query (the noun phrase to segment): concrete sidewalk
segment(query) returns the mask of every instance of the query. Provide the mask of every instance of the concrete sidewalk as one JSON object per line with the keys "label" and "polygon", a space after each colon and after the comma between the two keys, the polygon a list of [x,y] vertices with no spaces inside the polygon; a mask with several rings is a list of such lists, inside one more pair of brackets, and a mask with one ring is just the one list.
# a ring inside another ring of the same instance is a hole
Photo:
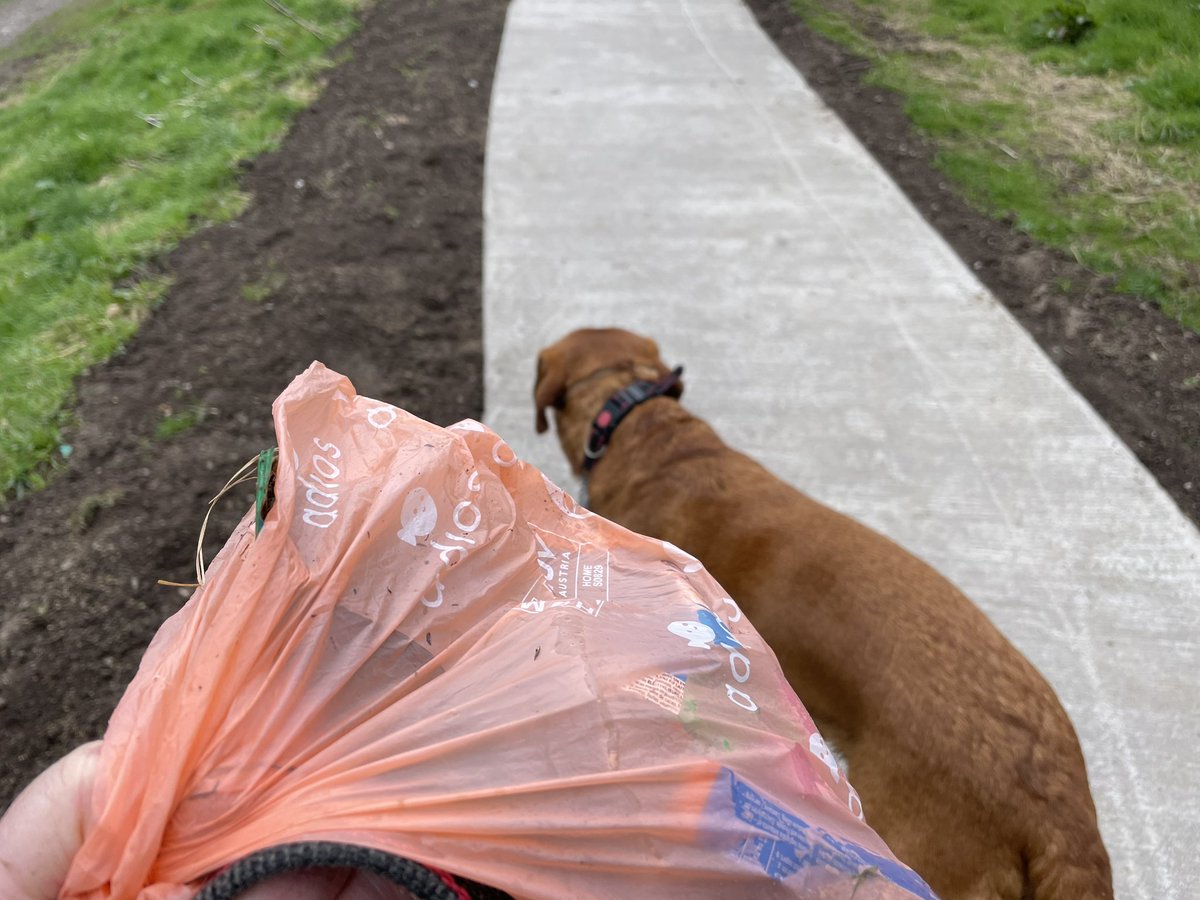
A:
{"label": "concrete sidewalk", "polygon": [[38,21],[70,3],[72,0],[9,0],[0,5],[0,49],[15,43],[18,37]]}
{"label": "concrete sidewalk", "polygon": [[536,350],[576,326],[617,324],[655,336],[669,361],[687,365],[685,402],[729,440],[802,489],[883,531],[940,568],[974,599],[1055,685],[1081,735],[1120,898],[1200,897],[1200,756],[1196,755],[1200,621],[1200,535],[1130,453],[912,207],[880,168],[780,55],[738,0],[512,0],[493,98],[486,175],[485,333],[488,423],[559,483],[574,487],[554,438],[534,436],[531,396]]}

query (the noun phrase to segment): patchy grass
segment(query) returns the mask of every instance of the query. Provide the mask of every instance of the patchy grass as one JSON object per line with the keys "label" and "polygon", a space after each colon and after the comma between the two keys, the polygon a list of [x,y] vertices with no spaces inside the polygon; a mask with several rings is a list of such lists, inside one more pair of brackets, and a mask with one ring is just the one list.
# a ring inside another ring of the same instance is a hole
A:
{"label": "patchy grass", "polygon": [[155,439],[160,440],[168,440],[194,427],[202,422],[208,414],[208,409],[200,403],[195,403],[178,411],[168,407],[163,409],[163,417],[155,427]]}
{"label": "patchy grass", "polygon": [[286,5],[255,0],[96,0],[49,18],[3,55],[9,70],[25,72],[22,82],[0,87],[0,495],[40,486],[52,468],[73,380],[85,367],[107,357],[129,337],[169,284],[148,274],[147,264],[197,227],[236,216],[247,200],[236,191],[236,162],[276,146],[292,116],[316,98],[318,73],[330,64],[325,51],[352,30],[358,0],[288,0]]}
{"label": "patchy grass", "polygon": [[110,489],[110,490],[86,496],[80,503],[71,518],[71,523],[74,529],[78,532],[86,531],[93,523],[101,511],[110,509],[118,503],[124,496],[124,491],[120,489]]}
{"label": "patchy grass", "polygon": [[260,303],[273,294],[282,289],[286,282],[286,276],[282,273],[275,271],[269,271],[256,281],[244,284],[241,289],[241,294],[244,299],[254,303]]}
{"label": "patchy grass", "polygon": [[[905,95],[909,116],[938,146],[937,163],[981,209],[1007,219],[1041,242],[1067,251],[1093,269],[1116,276],[1119,288],[1151,299],[1195,330],[1200,325],[1200,2],[1167,3],[1151,0],[793,0],[798,12],[817,30],[876,62],[869,79]],[[1093,23],[1069,40],[1057,30],[1079,15]]]}

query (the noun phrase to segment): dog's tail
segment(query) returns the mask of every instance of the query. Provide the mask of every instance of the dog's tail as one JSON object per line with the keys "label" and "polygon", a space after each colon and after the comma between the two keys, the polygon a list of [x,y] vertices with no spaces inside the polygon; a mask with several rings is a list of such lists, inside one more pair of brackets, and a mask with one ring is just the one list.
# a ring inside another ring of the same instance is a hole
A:
{"label": "dog's tail", "polygon": [[1025,900],[1111,900],[1114,896],[1110,861],[1092,812],[1092,817],[1076,818],[1066,822],[1044,822],[1034,843],[1026,855],[1026,882]]}

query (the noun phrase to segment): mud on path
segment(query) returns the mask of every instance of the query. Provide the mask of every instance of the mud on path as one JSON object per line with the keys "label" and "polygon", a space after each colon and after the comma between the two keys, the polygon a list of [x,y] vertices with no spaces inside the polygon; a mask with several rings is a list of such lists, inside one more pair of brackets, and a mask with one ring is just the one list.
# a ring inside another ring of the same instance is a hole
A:
{"label": "mud on path", "polygon": [[[481,0],[381,0],[364,13],[362,29],[348,43],[349,59],[328,74],[328,85],[315,105],[298,118],[280,150],[246,164],[241,186],[255,198],[238,222],[198,232],[161,261],[175,286],[123,353],[80,378],[71,465],[48,489],[0,511],[0,809],[42,767],[80,742],[100,736],[153,633],[191,592],[156,585],[157,579],[192,582],[194,542],[208,499],[241,464],[274,441],[269,404],[315,358],[348,375],[362,393],[392,402],[441,425],[481,413],[482,177],[487,110],[506,3]],[[211,556],[253,499],[245,494],[225,498],[209,528]],[[200,423],[166,439],[155,435],[167,415],[200,416]]]}
{"label": "mud on path", "polygon": [[[482,176],[487,109],[506,3],[480,0],[377,0],[319,101],[298,119],[282,148],[247,165],[242,186],[256,199],[239,221],[193,235],[161,263],[176,285],[123,354],[81,377],[71,466],[50,488],[0,512],[0,809],[40,768],[82,741],[98,737],[158,626],[190,592],[156,586],[156,579],[191,581],[194,541],[208,498],[243,462],[273,442],[269,403],[315,357],[350,376],[361,393],[387,400],[442,425],[481,413]],[[850,125],[926,216],[1018,318],[1194,519],[1200,516],[1200,476],[1200,390],[1182,387],[1200,368],[1200,341],[1148,305],[1114,293],[1109,282],[974,211],[952,193],[932,165],[933,151],[911,130],[898,97],[860,82],[866,64],[807,30],[783,0],[747,0],[766,29],[830,106]],[[210,557],[250,503],[249,494],[225,499],[210,527]],[[199,424],[165,440],[154,436],[166,415],[203,413]],[[1065,275],[1080,288],[1065,296],[1053,287]]]}

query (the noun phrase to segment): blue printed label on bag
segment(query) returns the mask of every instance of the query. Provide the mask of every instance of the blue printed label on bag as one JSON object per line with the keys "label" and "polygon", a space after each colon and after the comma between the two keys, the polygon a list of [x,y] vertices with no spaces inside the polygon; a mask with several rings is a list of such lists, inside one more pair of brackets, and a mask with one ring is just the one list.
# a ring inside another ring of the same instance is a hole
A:
{"label": "blue printed label on bag", "polygon": [[870,873],[886,880],[924,900],[937,900],[936,896],[917,874],[897,861],[878,855],[848,840],[839,838],[819,827],[806,822],[754,788],[728,769],[722,769],[728,776],[731,790],[730,799],[735,817],[762,833],[744,839],[736,850],[739,858],[756,862],[768,876],[781,881],[803,870],[821,868],[857,877]]}

